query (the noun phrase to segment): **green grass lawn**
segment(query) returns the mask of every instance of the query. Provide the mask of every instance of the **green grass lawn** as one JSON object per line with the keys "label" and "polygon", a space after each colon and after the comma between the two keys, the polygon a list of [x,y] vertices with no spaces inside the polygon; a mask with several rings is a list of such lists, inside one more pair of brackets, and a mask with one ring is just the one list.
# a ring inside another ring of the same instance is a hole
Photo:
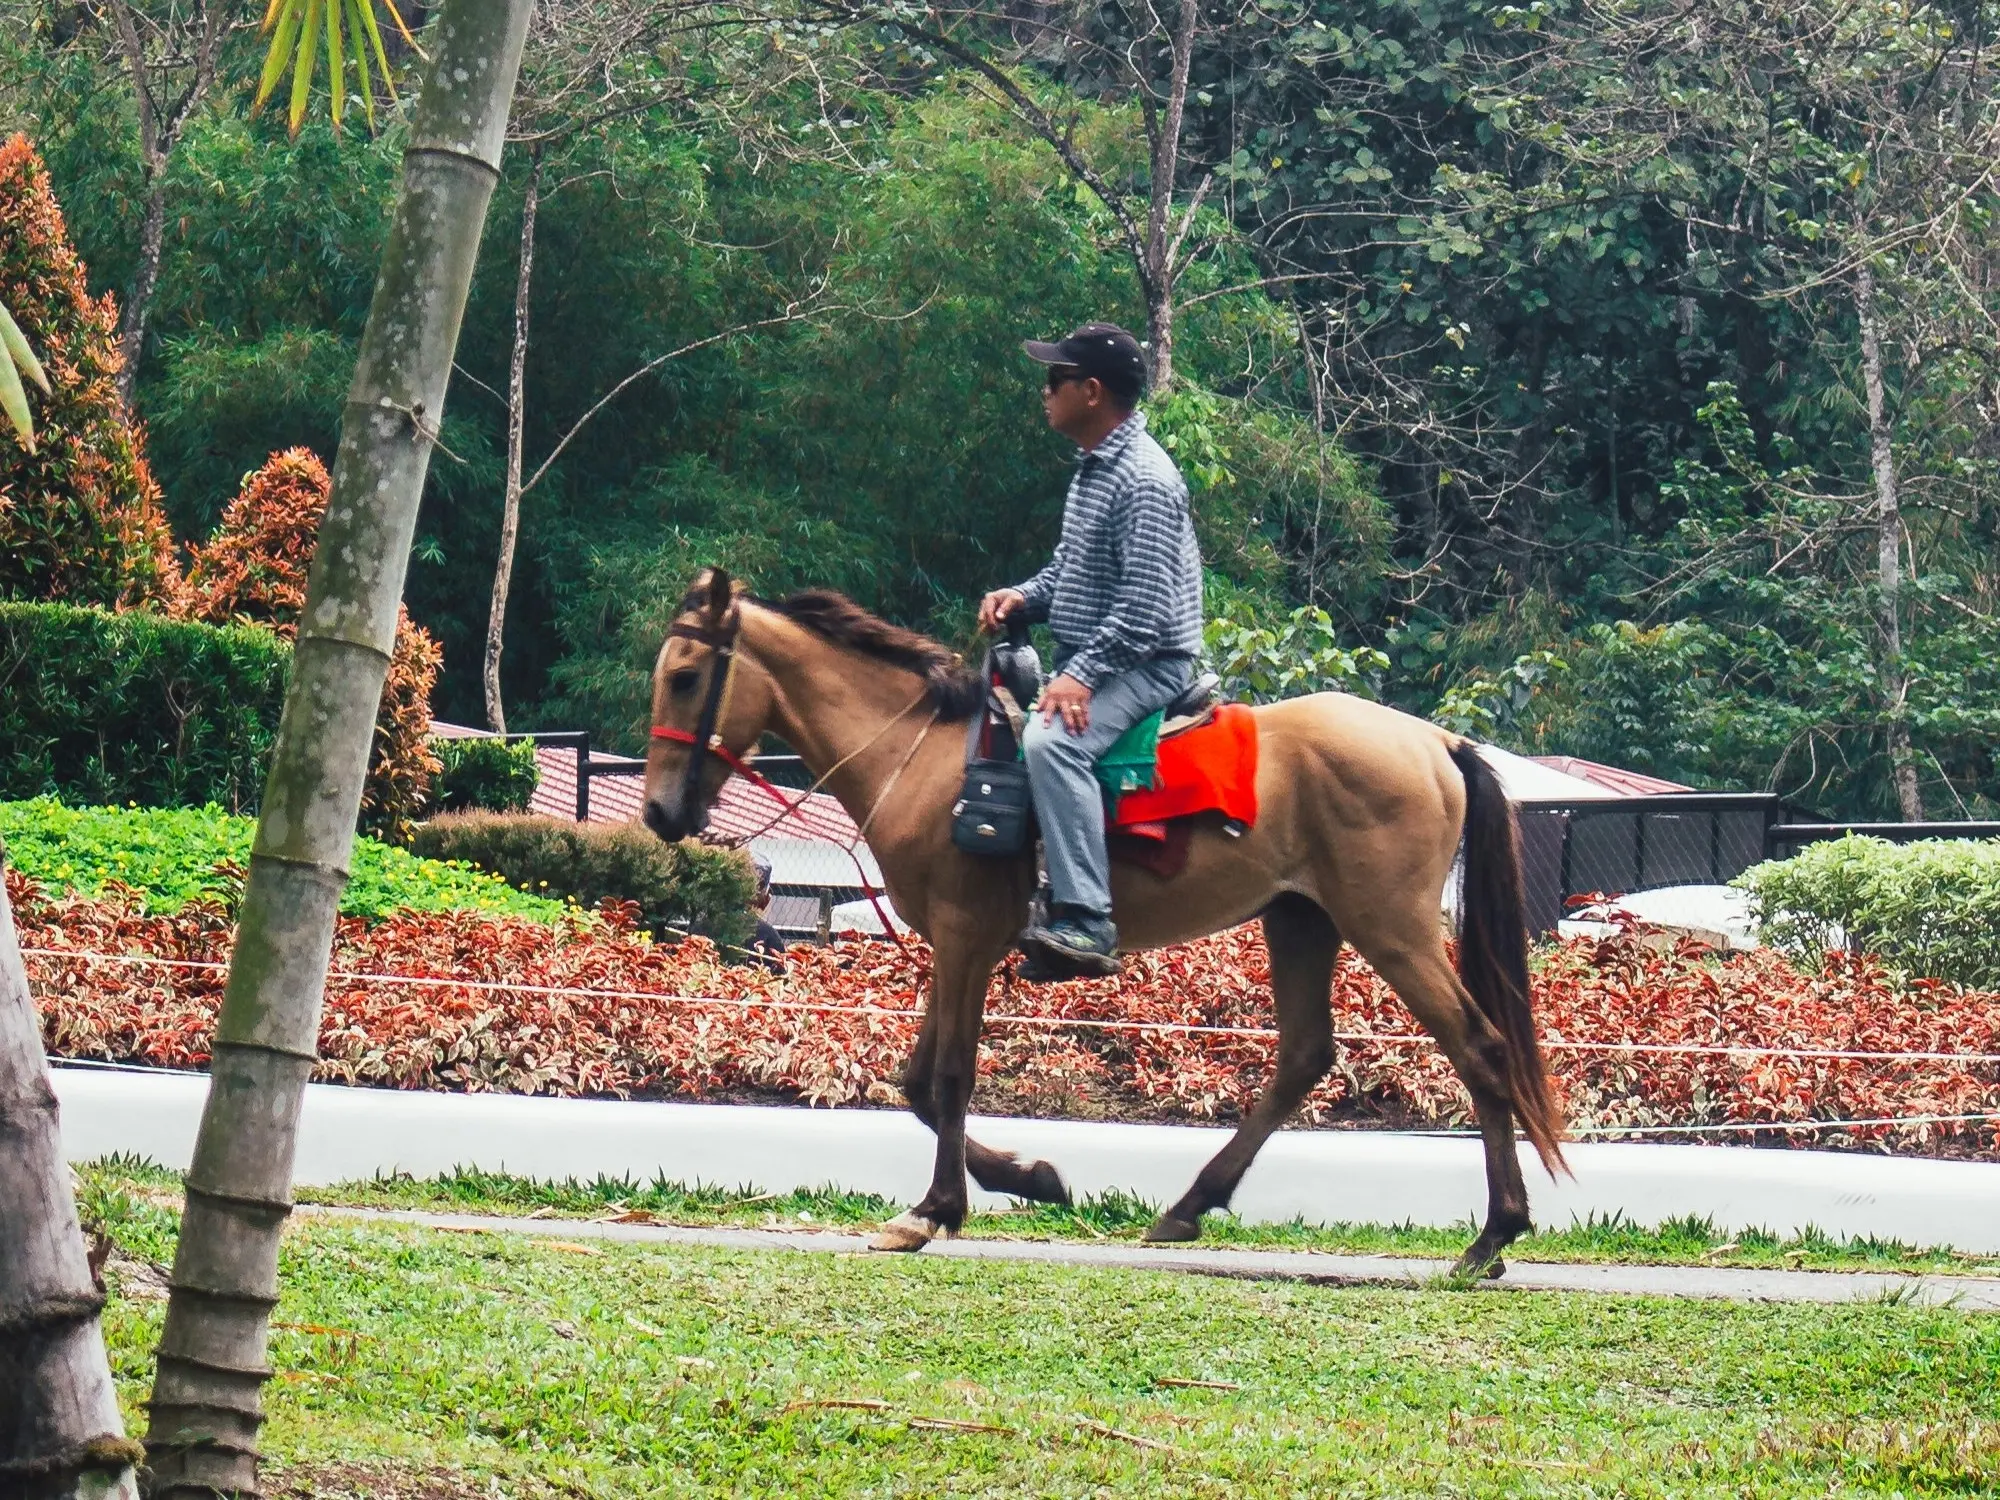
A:
{"label": "green grass lawn", "polygon": [[[402,1226],[295,1220],[284,1249],[266,1443],[280,1490],[305,1496],[847,1496],[1651,1496],[2000,1495],[2000,1318],[1899,1305],[1744,1306],[1569,1295],[1343,1289],[904,1257],[762,1254],[563,1241],[558,1222],[542,1237],[453,1234]],[[98,1173],[86,1182],[85,1203],[133,1257],[169,1261],[176,1214]],[[163,1304],[116,1296],[105,1324],[130,1421],[138,1422]]]}

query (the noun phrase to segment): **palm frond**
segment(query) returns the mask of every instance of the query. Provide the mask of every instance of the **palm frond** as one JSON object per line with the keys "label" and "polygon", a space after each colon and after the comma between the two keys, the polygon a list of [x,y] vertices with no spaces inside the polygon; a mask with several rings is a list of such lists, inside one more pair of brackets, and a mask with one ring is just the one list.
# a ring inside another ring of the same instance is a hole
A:
{"label": "palm frond", "polygon": [[50,393],[50,385],[41,364],[5,305],[0,305],[0,406],[19,439],[31,454],[35,451],[34,431],[22,377],[24,372],[45,395]]}
{"label": "palm frond", "polygon": [[396,97],[394,78],[375,13],[375,4],[383,6],[403,39],[419,57],[423,55],[393,0],[269,0],[262,29],[271,39],[252,107],[262,109],[289,73],[290,83],[287,110],[289,131],[296,136],[304,121],[322,48],[329,63],[330,115],[337,132],[344,118],[350,61],[369,128],[375,125],[375,91],[378,81],[393,101]]}

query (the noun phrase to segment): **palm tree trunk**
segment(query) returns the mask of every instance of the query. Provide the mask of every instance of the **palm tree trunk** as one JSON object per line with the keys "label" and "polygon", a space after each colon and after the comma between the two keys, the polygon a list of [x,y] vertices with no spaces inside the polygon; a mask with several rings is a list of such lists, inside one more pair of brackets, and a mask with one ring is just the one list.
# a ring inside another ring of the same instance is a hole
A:
{"label": "palm tree trunk", "polygon": [[1891,424],[1887,416],[1882,357],[1872,273],[1864,261],[1857,274],[1856,305],[1863,352],[1864,380],[1877,501],[1878,621],[1881,644],[1881,690],[1892,779],[1903,821],[1922,822],[1926,816],[1911,739],[1907,707],[1908,677],[1904,661],[1900,614],[1902,525],[1900,515],[1898,478],[1894,461]]}
{"label": "palm tree trunk", "polygon": [[489,728],[498,733],[506,733],[500,674],[506,611],[518,534],[522,484],[525,402],[525,361],[528,347],[534,249],[541,171],[540,148],[535,150],[523,201],[508,396],[508,440],[501,534],[489,613],[484,662],[484,693]]}
{"label": "palm tree trunk", "polygon": [[57,1108],[4,885],[4,852],[0,852],[0,1206],[0,1384],[0,1493],[21,1500],[55,1500],[59,1497],[136,1497],[133,1466],[143,1454],[124,1432],[98,1320],[103,1297],[94,1285],[59,1139]]}
{"label": "palm tree trunk", "polygon": [[276,1300],[279,1238],[287,1214],[302,1092],[314,1062],[324,981],[418,508],[500,152],[532,0],[449,0],[436,27],[433,60],[416,108],[397,207],[364,335],[295,649],[293,677],[265,790],[213,1054],[209,1092],[186,1185],[186,1207],[159,1356],[147,1442],[158,1498],[255,1494],[270,1311]]}

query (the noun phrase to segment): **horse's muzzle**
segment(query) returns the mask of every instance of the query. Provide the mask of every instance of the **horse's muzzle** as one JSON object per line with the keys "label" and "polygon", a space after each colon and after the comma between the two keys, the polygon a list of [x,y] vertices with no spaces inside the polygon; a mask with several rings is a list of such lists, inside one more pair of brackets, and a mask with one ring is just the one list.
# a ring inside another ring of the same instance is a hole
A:
{"label": "horse's muzzle", "polygon": [[707,820],[705,814],[690,820],[678,806],[670,807],[665,799],[655,796],[647,799],[644,805],[642,819],[646,826],[665,842],[677,842],[700,832]]}

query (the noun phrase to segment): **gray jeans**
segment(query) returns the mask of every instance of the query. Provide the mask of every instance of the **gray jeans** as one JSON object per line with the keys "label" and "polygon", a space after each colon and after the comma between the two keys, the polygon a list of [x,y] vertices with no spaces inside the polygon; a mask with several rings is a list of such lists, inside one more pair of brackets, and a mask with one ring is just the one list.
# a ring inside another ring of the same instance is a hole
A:
{"label": "gray jeans", "polygon": [[1045,724],[1038,713],[1030,715],[1022,746],[1044,845],[1052,901],[1106,916],[1111,910],[1103,793],[1091,769],[1128,728],[1169,704],[1192,681],[1193,661],[1187,657],[1162,657],[1097,684],[1089,702],[1088,726],[1079,733],[1071,734],[1060,719]]}

